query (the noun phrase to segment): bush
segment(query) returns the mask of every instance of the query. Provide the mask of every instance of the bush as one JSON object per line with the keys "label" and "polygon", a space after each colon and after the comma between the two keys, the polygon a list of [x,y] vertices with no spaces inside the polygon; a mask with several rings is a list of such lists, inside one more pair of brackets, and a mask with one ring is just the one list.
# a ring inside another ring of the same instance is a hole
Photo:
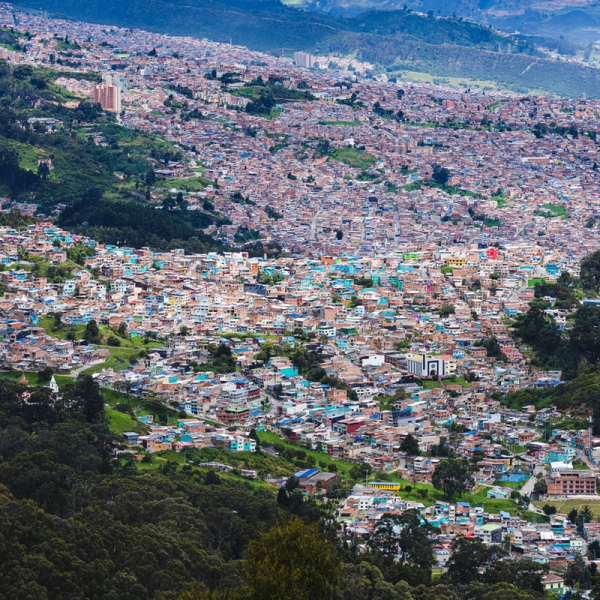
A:
{"label": "bush", "polygon": [[107,344],[110,346],[120,347],[121,343],[119,339],[113,335],[110,335],[107,340]]}

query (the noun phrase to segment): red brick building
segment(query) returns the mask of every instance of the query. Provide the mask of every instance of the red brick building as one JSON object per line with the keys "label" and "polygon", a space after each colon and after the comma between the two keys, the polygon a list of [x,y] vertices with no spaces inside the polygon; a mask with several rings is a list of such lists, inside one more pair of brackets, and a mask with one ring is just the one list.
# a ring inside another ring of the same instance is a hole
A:
{"label": "red brick building", "polygon": [[552,472],[551,474],[546,476],[547,495],[551,496],[556,495],[596,495],[596,480],[594,475],[591,471],[566,469]]}

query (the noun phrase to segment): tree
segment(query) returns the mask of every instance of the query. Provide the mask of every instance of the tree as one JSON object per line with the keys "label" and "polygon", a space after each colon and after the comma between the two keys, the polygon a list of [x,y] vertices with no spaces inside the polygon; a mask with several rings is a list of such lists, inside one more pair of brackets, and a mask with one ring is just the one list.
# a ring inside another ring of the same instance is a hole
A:
{"label": "tree", "polygon": [[442,491],[447,499],[451,501],[455,495],[461,496],[466,491],[472,489],[474,482],[472,475],[472,466],[465,461],[456,459],[448,459],[439,463],[436,467],[432,476],[432,481],[434,488]]}
{"label": "tree", "polygon": [[38,372],[38,380],[42,383],[46,383],[50,382],[54,373],[53,369],[50,367],[45,367],[44,369]]}
{"label": "tree", "polygon": [[600,290],[600,250],[588,255],[581,260],[580,267],[580,282],[583,289],[589,291],[596,293]]}
{"label": "tree", "polygon": [[255,429],[256,428],[252,428],[249,434],[249,438],[254,440],[256,443],[256,451],[259,452],[260,450],[260,439]]}
{"label": "tree", "polygon": [[288,507],[289,505],[289,497],[285,487],[281,487],[278,491],[277,497],[277,501],[278,505],[284,507]]}
{"label": "tree", "polygon": [[292,475],[287,479],[285,484],[285,488],[287,492],[291,493],[295,490],[300,488],[300,483],[298,479]]}
{"label": "tree", "polygon": [[205,483],[208,485],[219,485],[221,482],[219,475],[214,471],[213,470],[209,470],[206,474]]}
{"label": "tree", "polygon": [[570,332],[570,339],[572,344],[579,352],[587,357],[591,363],[596,363],[600,361],[600,337],[599,333],[600,325],[600,308],[595,306],[580,306],[575,314],[574,324]]}
{"label": "tree", "polygon": [[194,583],[189,589],[187,589],[177,597],[177,600],[235,600],[239,598],[239,595],[235,592],[230,592],[229,590],[209,589],[206,585]]}
{"label": "tree", "polygon": [[487,457],[483,450],[474,450],[472,454],[471,461],[476,464]]}
{"label": "tree", "polygon": [[443,317],[443,316],[447,316],[453,314],[455,314],[455,306],[452,304],[442,304],[442,306],[439,311],[439,315]]}
{"label": "tree", "polygon": [[450,177],[450,173],[448,169],[439,165],[436,162],[433,166],[433,172],[432,177],[433,181],[442,186],[444,186],[447,184]]}
{"label": "tree", "polygon": [[83,338],[90,343],[95,344],[99,343],[100,339],[100,334],[99,336],[100,331],[96,321],[92,319],[87,323],[84,331]]}
{"label": "tree", "polygon": [[576,555],[574,560],[570,563],[565,572],[565,583],[570,586],[576,586],[585,590],[589,589],[592,579],[592,574],[586,564],[583,557],[579,555]]}
{"label": "tree", "polygon": [[544,513],[548,516],[550,516],[556,514],[557,510],[555,506],[550,505],[546,504],[547,505],[544,505],[542,509]]}
{"label": "tree", "polygon": [[349,472],[350,477],[355,481],[361,481],[365,479],[368,475],[372,473],[373,470],[370,464],[366,463],[363,463],[359,465],[354,465]]}
{"label": "tree", "polygon": [[120,339],[114,335],[110,335],[107,339],[106,341],[107,345],[115,347],[120,347],[121,343]]}
{"label": "tree", "polygon": [[536,481],[534,485],[534,493],[539,494],[545,494],[547,489],[545,480],[542,478]]}
{"label": "tree", "polygon": [[44,160],[44,162],[39,163],[37,173],[39,178],[46,179],[49,177],[50,173],[50,169],[47,163]]}
{"label": "tree", "polygon": [[505,553],[498,547],[487,546],[478,539],[460,537],[456,539],[453,545],[453,554],[448,564],[448,577],[453,583],[467,584],[477,579],[478,575],[480,569],[490,566],[493,562],[494,554],[501,555]]}
{"label": "tree", "polygon": [[413,600],[410,587],[406,581],[398,581],[395,585],[386,579],[378,567],[364,560],[358,565],[346,565],[345,570],[341,578],[339,589],[339,599],[346,600]]}
{"label": "tree", "polygon": [[146,172],[145,181],[147,186],[152,186],[155,184],[156,180],[156,174],[152,168]]}
{"label": "tree", "polygon": [[[548,570],[548,566],[525,558],[526,559],[506,560],[496,560],[491,563],[483,575],[484,582],[491,585],[506,584],[510,583],[520,589],[543,593],[542,577]],[[510,536],[506,535],[506,544],[502,545],[500,558],[504,557],[510,548]],[[494,552],[497,549],[493,547]]]}
{"label": "tree", "polygon": [[578,511],[575,507],[568,513],[567,517],[569,521],[573,524],[575,524],[577,520],[578,515]]}
{"label": "tree", "polygon": [[340,241],[342,240],[344,235],[342,230],[340,229],[339,228],[336,232],[336,239]]}
{"label": "tree", "polygon": [[341,571],[341,562],[332,543],[322,537],[315,525],[305,525],[299,518],[291,518],[283,523],[275,526],[248,545],[246,560],[244,566],[244,575],[248,600],[330,600],[336,587]]}
{"label": "tree", "polygon": [[583,533],[584,528],[584,524],[592,521],[593,517],[593,513],[589,505],[584,505],[581,509],[577,515],[575,519],[575,523],[579,532]]}
{"label": "tree", "polygon": [[414,566],[425,569],[430,569],[433,565],[435,560],[431,543],[429,539],[431,528],[427,523],[422,524],[419,512],[411,509],[406,511],[401,515],[385,514],[378,521],[368,541],[368,546],[373,552],[382,556],[385,565],[389,566],[397,561],[401,567],[406,561]]}
{"label": "tree", "polygon": [[600,541],[595,540],[587,544],[587,555],[590,560],[598,560],[600,557]]}
{"label": "tree", "polygon": [[69,384],[65,389],[63,395],[63,400],[67,406],[70,406],[78,411],[88,423],[101,423],[104,419],[105,410],[104,402],[104,398],[100,392],[99,383],[90,375],[80,375],[73,384]]}
{"label": "tree", "polygon": [[420,454],[419,445],[417,439],[409,433],[402,442],[400,446],[400,450],[405,453],[409,456],[417,456]]}

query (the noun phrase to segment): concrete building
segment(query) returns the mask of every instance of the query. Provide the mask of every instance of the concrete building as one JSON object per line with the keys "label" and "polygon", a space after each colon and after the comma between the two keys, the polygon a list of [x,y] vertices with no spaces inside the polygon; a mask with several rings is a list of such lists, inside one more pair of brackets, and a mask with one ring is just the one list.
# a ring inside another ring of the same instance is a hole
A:
{"label": "concrete building", "polygon": [[297,66],[306,68],[310,68],[314,66],[315,62],[315,58],[313,55],[303,52],[294,52],[294,60]]}
{"label": "concrete building", "polygon": [[445,366],[445,362],[442,357],[429,355],[425,353],[419,354],[409,354],[407,357],[407,369],[409,373],[421,377],[443,377],[446,373]]}
{"label": "concrete building", "polygon": [[111,85],[106,85],[96,85],[94,88],[94,102],[99,103],[102,107],[103,110],[119,113],[121,112],[121,91],[119,87]]}
{"label": "concrete building", "polygon": [[559,495],[596,495],[596,480],[593,472],[584,470],[577,470],[570,469],[553,471],[546,477],[547,494],[550,496]]}

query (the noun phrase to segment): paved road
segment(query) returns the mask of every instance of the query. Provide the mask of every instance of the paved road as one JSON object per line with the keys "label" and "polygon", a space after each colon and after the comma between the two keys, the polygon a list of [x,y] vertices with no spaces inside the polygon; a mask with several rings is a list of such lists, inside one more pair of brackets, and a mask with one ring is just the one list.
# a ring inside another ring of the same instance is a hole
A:
{"label": "paved road", "polygon": [[527,289],[528,287],[528,281],[526,280],[510,294],[507,299],[507,302],[513,302],[517,300],[519,293]]}
{"label": "paved road", "polygon": [[322,207],[320,207],[313,217],[311,221],[310,236],[310,242],[314,242],[316,238],[316,229],[317,221],[319,214],[323,211]]}
{"label": "paved road", "polygon": [[543,472],[544,468],[536,465],[533,473],[532,477],[528,480],[520,491],[522,496],[529,496],[533,493],[533,489],[537,480],[537,474]]}
{"label": "paved road", "polygon": [[399,239],[401,231],[400,225],[399,212],[398,204],[396,202],[394,210],[394,249],[397,250],[399,246]]}
{"label": "paved road", "polygon": [[74,377],[76,378],[82,371],[96,365],[102,364],[106,362],[105,360],[100,360],[98,361],[94,361],[81,367],[79,367],[69,373],[69,376]]}

